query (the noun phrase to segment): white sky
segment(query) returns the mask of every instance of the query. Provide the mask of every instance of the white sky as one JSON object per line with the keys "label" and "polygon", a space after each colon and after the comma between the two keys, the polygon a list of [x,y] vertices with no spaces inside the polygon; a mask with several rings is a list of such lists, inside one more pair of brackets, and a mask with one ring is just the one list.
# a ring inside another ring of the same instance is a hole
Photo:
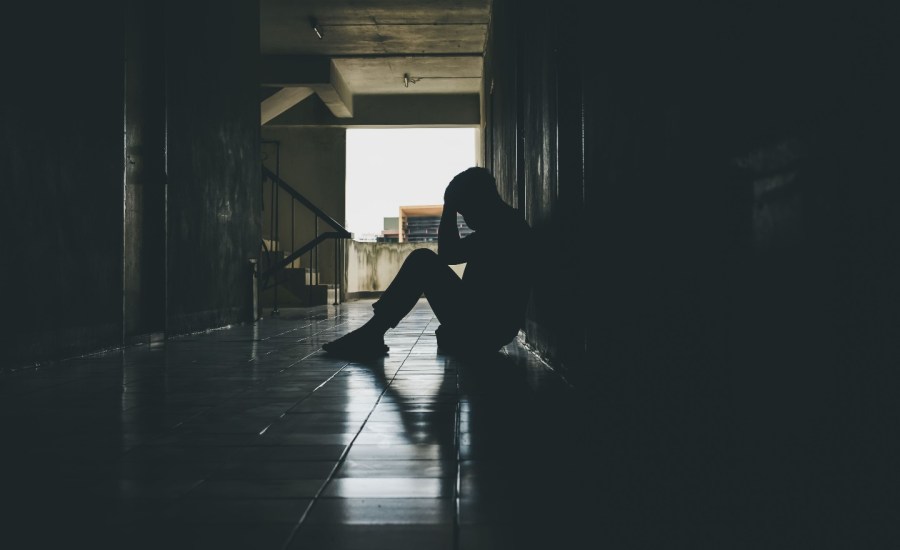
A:
{"label": "white sky", "polygon": [[360,236],[368,234],[379,234],[383,228],[383,217],[398,217],[399,206],[441,204],[446,186],[457,173],[476,164],[476,128],[455,129],[433,128],[427,129],[347,129],[346,182],[346,221],[348,230]]}

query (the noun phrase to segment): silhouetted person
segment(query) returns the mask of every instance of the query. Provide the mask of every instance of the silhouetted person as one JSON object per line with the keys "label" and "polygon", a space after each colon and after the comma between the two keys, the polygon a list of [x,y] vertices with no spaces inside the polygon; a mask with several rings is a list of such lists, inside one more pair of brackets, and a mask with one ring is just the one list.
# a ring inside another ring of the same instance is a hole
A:
{"label": "silhouetted person", "polygon": [[[423,293],[441,324],[436,332],[439,347],[447,352],[469,354],[493,352],[512,340],[523,325],[528,297],[531,266],[530,228],[515,210],[503,202],[498,193],[494,179],[486,169],[472,167],[455,176],[446,189],[438,236],[438,254],[426,249],[415,249],[406,259],[396,277],[374,306],[374,316],[364,326],[323,346],[328,353],[351,358],[372,357],[385,354],[389,349],[384,343],[384,334],[399,323],[412,309]],[[461,214],[472,233],[460,239],[457,224],[457,213]],[[467,263],[462,279],[448,265]]]}

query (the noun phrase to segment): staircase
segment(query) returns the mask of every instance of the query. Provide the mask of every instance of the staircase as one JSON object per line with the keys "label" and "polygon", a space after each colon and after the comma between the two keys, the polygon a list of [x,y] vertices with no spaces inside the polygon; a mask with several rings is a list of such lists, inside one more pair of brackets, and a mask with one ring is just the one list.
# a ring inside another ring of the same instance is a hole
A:
{"label": "staircase", "polygon": [[[275,295],[277,285],[277,307],[305,307],[329,304],[329,294],[333,295],[331,285],[321,284],[316,284],[318,272],[301,266],[298,258],[275,275],[278,284],[261,290],[259,297],[259,305],[265,308],[270,308],[276,306]],[[266,241],[266,245],[269,250],[261,253],[261,264],[263,270],[284,260],[286,256],[284,251],[279,250],[277,241]]]}
{"label": "staircase", "polygon": [[[262,194],[268,181],[270,185],[269,238],[262,239],[259,263],[259,307],[272,309],[272,315],[277,315],[280,307],[305,307],[328,304],[330,297],[336,306],[340,301],[340,274],[344,272],[343,261],[344,241],[352,236],[343,226],[286,182],[276,173],[262,167]],[[335,278],[332,285],[320,284],[318,245],[329,241],[334,246],[334,269],[328,274]],[[314,220],[314,238],[298,246],[294,243],[295,214],[298,208],[305,208],[311,215],[302,216],[304,220]],[[289,201],[290,224],[289,229],[290,237],[283,241],[279,241],[279,200],[283,193]],[[309,258],[310,266],[303,266],[300,260],[305,257]],[[284,252],[283,245],[289,244],[290,250]],[[326,230],[320,231],[320,221]]]}

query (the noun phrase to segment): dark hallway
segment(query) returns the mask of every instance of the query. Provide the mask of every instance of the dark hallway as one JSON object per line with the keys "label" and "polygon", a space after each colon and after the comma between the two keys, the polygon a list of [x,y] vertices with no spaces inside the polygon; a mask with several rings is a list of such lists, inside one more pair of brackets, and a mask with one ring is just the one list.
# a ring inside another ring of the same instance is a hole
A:
{"label": "dark hallway", "polygon": [[[785,503],[796,496],[826,499],[848,481],[833,477],[792,495],[801,480],[735,477],[734,467],[770,475],[781,472],[744,465],[719,444],[714,461],[680,433],[664,434],[675,422],[649,433],[613,431],[600,395],[574,389],[520,344],[510,344],[500,354],[476,361],[453,358],[438,352],[434,332],[437,322],[424,300],[388,337],[390,356],[358,364],[323,356],[321,344],[360,325],[369,317],[370,301],[287,311],[281,318],[68,360],[56,366],[5,373],[2,387],[4,528],[0,540],[5,548],[56,548],[74,545],[95,548],[409,549],[619,548],[890,548],[900,535],[900,517],[891,509],[809,500],[793,511]],[[679,463],[689,448],[693,463]],[[765,454],[791,449],[766,446]]]}
{"label": "dark hallway", "polygon": [[[532,0],[393,1],[275,0],[18,4],[8,8],[2,41],[7,72],[17,78],[0,95],[0,151],[8,325],[0,332],[1,548],[188,548],[897,548],[900,544],[900,164],[897,10],[887,2],[838,3],[767,2],[686,6]],[[424,300],[386,337],[391,352],[382,359],[358,363],[329,357],[320,346],[364,323],[379,289],[356,288],[357,263],[377,245],[352,241],[344,229],[346,130],[368,128],[478,128],[478,162],[495,176],[501,197],[530,225],[536,238],[526,324],[500,354],[478,359],[454,358],[437,350],[434,315]],[[319,205],[294,228],[294,202]]]}

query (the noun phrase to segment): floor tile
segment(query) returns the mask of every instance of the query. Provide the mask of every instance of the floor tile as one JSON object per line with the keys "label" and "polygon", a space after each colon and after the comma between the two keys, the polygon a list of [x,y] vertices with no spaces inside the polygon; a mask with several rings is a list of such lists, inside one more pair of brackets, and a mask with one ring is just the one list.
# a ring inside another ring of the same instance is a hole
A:
{"label": "floor tile", "polygon": [[274,462],[248,462],[228,467],[216,472],[213,479],[269,479],[292,480],[326,479],[337,465],[336,461],[278,461]]}
{"label": "floor tile", "polygon": [[452,526],[438,525],[367,525],[320,524],[300,526],[289,547],[290,550],[311,549],[350,550],[450,550],[454,548],[453,531]]}
{"label": "floor tile", "polygon": [[[162,548],[184,550],[208,549],[225,550],[281,550],[296,528],[294,522],[280,523],[269,522],[264,524],[236,525],[166,525],[152,532],[147,538],[145,548],[150,549]],[[119,548],[134,548],[134,546],[124,545]]]}
{"label": "floor tile", "polygon": [[174,523],[252,524],[267,523],[289,523],[298,521],[311,503],[312,499],[283,499],[239,498],[201,499],[184,499],[165,512],[164,519]]}
{"label": "floor tile", "polygon": [[445,446],[432,444],[360,445],[353,444],[348,453],[347,458],[353,460],[383,460],[387,459],[402,460],[436,460],[454,458],[455,450],[449,445]]}
{"label": "floor tile", "polygon": [[269,462],[280,461],[326,461],[330,460],[337,461],[342,455],[347,446],[344,445],[289,445],[285,446],[263,446],[247,448],[239,455],[243,462],[265,461]]}
{"label": "floor tile", "polygon": [[453,493],[453,481],[443,478],[365,478],[354,477],[350,478],[336,478],[329,482],[323,493],[323,497],[354,498],[434,498],[451,497]]}
{"label": "floor tile", "polygon": [[396,460],[346,460],[337,471],[336,477],[357,477],[370,478],[379,477],[406,478],[419,477],[446,478],[455,477],[457,466],[454,460],[408,460],[398,459]]}
{"label": "floor tile", "polygon": [[455,507],[454,501],[449,498],[322,498],[316,501],[304,524],[332,523],[345,524],[372,524],[377,525],[400,524],[445,524],[452,525],[454,521]]}
{"label": "floor tile", "polygon": [[325,483],[324,479],[315,480],[277,479],[247,479],[243,480],[208,480],[199,484],[186,495],[189,498],[222,499],[246,498],[253,499],[264,499],[287,498],[291,499],[314,498]]}

